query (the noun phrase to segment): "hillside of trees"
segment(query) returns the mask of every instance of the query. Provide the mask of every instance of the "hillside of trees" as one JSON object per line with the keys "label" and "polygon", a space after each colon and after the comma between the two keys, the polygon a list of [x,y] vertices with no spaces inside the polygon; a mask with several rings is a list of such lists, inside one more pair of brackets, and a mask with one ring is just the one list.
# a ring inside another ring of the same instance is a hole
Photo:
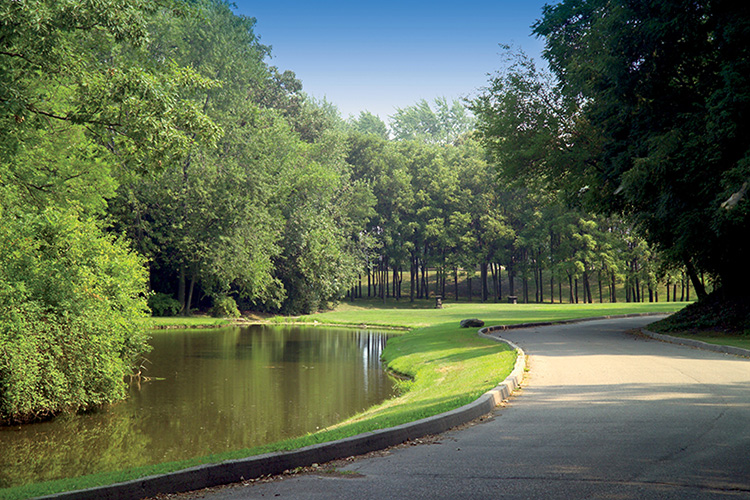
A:
{"label": "hillside of trees", "polygon": [[[717,7],[717,12],[617,10],[617,16],[632,16],[648,42],[650,21],[678,14],[695,33],[676,33],[674,46],[639,46],[603,18],[611,3],[567,1],[546,10],[535,31],[545,39],[552,72],[539,71],[526,56],[508,49],[508,61],[478,97],[466,102],[436,99],[397,110],[387,124],[368,111],[344,120],[333,105],[307,96],[294,72],[268,65],[269,48],[261,44],[252,18],[235,15],[223,0],[123,0],[52,2],[35,0],[0,4],[0,421],[38,420],[62,411],[91,408],[124,397],[123,378],[137,369],[148,349],[143,318],[152,313],[188,314],[195,309],[232,313],[238,309],[300,314],[364,296],[362,282],[368,282],[368,295],[409,300],[438,296],[460,298],[459,283],[473,285],[480,300],[496,301],[510,295],[522,302],[664,301],[658,288],[693,290],[703,298],[714,285],[735,293],[746,281],[746,244],[738,232],[747,226],[747,140],[738,133],[748,105],[729,98],[747,87],[745,44],[733,43],[748,32]],[[694,47],[679,36],[709,36],[691,55],[705,74],[688,74],[676,60]],[[613,45],[629,47],[622,62],[601,48]],[[611,56],[604,66],[594,64],[602,54]],[[654,106],[666,94],[675,101]]]}

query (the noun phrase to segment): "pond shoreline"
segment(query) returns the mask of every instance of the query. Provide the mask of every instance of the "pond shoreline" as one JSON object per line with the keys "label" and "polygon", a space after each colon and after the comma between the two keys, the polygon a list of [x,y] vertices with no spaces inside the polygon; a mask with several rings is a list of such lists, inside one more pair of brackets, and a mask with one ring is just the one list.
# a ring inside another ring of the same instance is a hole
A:
{"label": "pond shoreline", "polygon": [[342,328],[371,329],[406,332],[414,328],[390,325],[341,323],[331,322],[318,322],[290,321],[286,322],[278,321],[250,320],[230,320],[226,323],[217,324],[199,323],[194,325],[182,324],[151,325],[147,328],[151,330],[180,329],[186,329],[223,328],[237,326],[299,326],[320,327],[333,328],[338,327]]}

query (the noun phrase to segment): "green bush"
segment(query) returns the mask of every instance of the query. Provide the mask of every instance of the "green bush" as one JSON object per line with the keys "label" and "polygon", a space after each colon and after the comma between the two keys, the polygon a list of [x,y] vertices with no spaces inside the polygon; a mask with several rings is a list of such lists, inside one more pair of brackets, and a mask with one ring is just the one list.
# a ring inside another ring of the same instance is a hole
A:
{"label": "green bush", "polygon": [[124,379],[142,360],[142,356],[149,348],[144,327],[147,310],[145,296],[147,277],[142,259],[130,251],[124,242],[105,233],[94,221],[81,219],[75,210],[47,210],[39,214],[3,215],[0,219],[0,422],[24,422],[43,418],[65,411],[85,410],[126,397]]}
{"label": "green bush", "polygon": [[212,310],[212,317],[231,317],[235,318],[241,316],[234,298],[227,296],[219,296],[214,299],[214,304]]}
{"label": "green bush", "polygon": [[155,293],[150,296],[148,300],[148,305],[152,312],[152,316],[161,317],[166,317],[177,316],[181,310],[181,306],[180,302],[173,298],[171,295],[163,293]]}

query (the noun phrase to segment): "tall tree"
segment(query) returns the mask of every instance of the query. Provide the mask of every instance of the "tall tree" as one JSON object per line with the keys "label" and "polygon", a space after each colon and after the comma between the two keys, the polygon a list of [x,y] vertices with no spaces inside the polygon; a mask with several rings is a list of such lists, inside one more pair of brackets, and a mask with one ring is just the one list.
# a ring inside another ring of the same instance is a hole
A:
{"label": "tall tree", "polygon": [[389,136],[387,127],[382,119],[368,111],[361,111],[358,117],[350,119],[351,126],[357,132],[365,134],[372,134],[380,138],[388,140]]}
{"label": "tall tree", "polygon": [[727,295],[743,294],[750,275],[750,268],[744,263],[750,244],[742,235],[750,220],[750,204],[746,196],[750,173],[750,138],[742,133],[750,108],[750,6],[722,0],[688,3],[664,0],[649,2],[569,0],[545,8],[543,18],[535,27],[535,33],[546,39],[545,55],[566,94],[580,103],[582,111],[578,119],[589,123],[600,140],[602,148],[571,165],[571,173],[588,179],[591,197],[598,207],[625,213],[642,227],[650,241],[658,245],[669,262],[685,264],[699,297],[706,297],[697,271],[715,273]]}
{"label": "tall tree", "polygon": [[424,99],[414,105],[403,108],[398,108],[391,118],[391,127],[396,140],[418,140],[433,143],[449,144],[454,142],[464,134],[470,131],[473,125],[473,118],[462,103],[456,100],[450,102],[445,98],[436,98],[432,106]]}

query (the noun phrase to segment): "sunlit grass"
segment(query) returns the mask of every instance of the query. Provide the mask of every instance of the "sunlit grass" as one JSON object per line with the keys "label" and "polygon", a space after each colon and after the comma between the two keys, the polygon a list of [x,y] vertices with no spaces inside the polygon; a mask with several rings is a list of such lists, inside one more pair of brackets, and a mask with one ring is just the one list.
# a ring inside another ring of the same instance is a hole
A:
{"label": "sunlit grass", "polygon": [[391,301],[383,305],[381,301],[362,301],[341,304],[331,311],[294,318],[280,317],[274,318],[276,322],[297,321],[308,323],[315,322],[329,324],[356,325],[391,326],[415,328],[450,322],[459,322],[463,319],[476,317],[483,320],[488,324],[512,324],[577,319],[595,316],[604,316],[637,313],[671,313],[683,308],[687,302],[577,304],[512,304],[472,302],[446,303],[442,309],[434,309],[434,301],[416,301],[412,303],[407,300],[401,302]]}

